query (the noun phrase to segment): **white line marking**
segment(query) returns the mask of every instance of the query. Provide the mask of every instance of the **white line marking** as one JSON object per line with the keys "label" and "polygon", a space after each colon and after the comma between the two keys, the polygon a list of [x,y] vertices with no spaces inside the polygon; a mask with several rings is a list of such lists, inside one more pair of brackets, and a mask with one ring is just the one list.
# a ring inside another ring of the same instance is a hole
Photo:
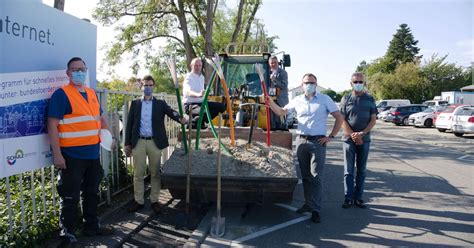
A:
{"label": "white line marking", "polygon": [[273,205],[285,208],[294,212],[296,212],[297,208],[294,207],[286,204],[278,203],[276,203]]}
{"label": "white line marking", "polygon": [[293,225],[311,218],[311,215],[307,215],[280,224],[267,228],[251,234],[242,237],[232,241],[232,244],[237,243],[237,244],[243,242],[247,241],[254,238],[261,236],[274,231],[284,228],[288,226]]}
{"label": "white line marking", "polygon": [[469,155],[466,155],[462,156],[456,159],[460,160],[464,160],[465,158],[471,156]]}

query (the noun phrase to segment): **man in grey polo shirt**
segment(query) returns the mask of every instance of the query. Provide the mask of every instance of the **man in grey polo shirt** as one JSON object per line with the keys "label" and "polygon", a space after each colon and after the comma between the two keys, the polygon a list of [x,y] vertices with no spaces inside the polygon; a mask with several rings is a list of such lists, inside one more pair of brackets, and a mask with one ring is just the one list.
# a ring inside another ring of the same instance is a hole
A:
{"label": "man in grey polo shirt", "polygon": [[[303,76],[302,83],[304,90],[304,95],[297,96],[291,100],[283,108],[278,106],[269,96],[268,98],[272,111],[279,116],[285,115],[289,112],[295,111],[297,116],[298,124],[296,143],[297,157],[303,179],[303,184],[305,203],[302,207],[297,210],[297,213],[313,212],[311,220],[315,223],[320,223],[320,215],[322,195],[322,174],[325,162],[326,154],[326,146],[331,141],[341,128],[343,119],[337,107],[330,97],[316,91],[317,79],[315,75],[308,73]],[[336,120],[330,134],[326,137],[327,127],[327,118],[329,114],[333,115]]]}
{"label": "man in grey polo shirt", "polygon": [[[377,109],[375,103],[374,98],[365,92],[366,83],[363,74],[357,72],[352,75],[351,80],[352,92],[344,96],[341,102],[341,113],[344,119],[343,125],[344,133],[343,151],[344,153],[344,184],[345,198],[341,208],[348,208],[353,204],[360,208],[367,208],[362,198],[365,181],[366,168],[370,146],[370,131],[376,123],[376,119]],[[355,167],[357,170],[355,180],[355,188],[354,185],[354,179]]]}

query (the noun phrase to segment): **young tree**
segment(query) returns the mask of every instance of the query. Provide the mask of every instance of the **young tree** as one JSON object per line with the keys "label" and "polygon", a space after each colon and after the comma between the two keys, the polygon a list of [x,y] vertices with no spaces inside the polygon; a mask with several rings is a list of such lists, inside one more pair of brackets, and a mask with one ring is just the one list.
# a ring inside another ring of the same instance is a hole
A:
{"label": "young tree", "polygon": [[420,49],[416,46],[419,40],[415,40],[413,35],[410,29],[407,24],[401,24],[400,27],[393,36],[392,40],[390,42],[387,52],[385,56],[389,59],[389,70],[394,71],[398,65],[410,62],[414,62],[422,57],[417,55]]}

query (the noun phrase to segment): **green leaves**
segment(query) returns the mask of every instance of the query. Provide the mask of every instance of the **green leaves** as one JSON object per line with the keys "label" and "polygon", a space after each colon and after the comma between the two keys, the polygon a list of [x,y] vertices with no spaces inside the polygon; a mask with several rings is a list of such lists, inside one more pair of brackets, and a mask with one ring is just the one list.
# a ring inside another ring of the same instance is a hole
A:
{"label": "green leaves", "polygon": [[410,29],[407,24],[401,24],[400,27],[394,35],[390,43],[389,47],[385,56],[388,60],[388,68],[390,72],[394,71],[398,65],[411,62],[414,62],[422,56],[416,56],[420,49],[416,46],[419,40],[415,40],[413,35]]}
{"label": "green leaves", "polygon": [[[24,176],[20,185],[20,175],[12,176],[9,177],[11,203],[10,207],[13,214],[13,218],[12,233],[9,232],[10,225],[7,202],[2,200],[0,203],[0,247],[41,247],[46,238],[50,238],[52,234],[58,227],[58,212],[59,214],[58,203],[55,207],[51,201],[53,192],[51,184],[45,185],[46,215],[43,214],[42,186],[41,185],[41,170],[37,170],[34,174],[33,181],[36,204],[35,206],[36,214],[36,225],[33,224],[33,206],[31,186],[32,181],[30,176]],[[22,226],[21,219],[22,217],[20,199],[21,195],[20,192],[23,192],[24,211],[25,221],[27,225],[26,229],[22,230]],[[6,196],[6,178],[0,179],[0,195]],[[50,173],[45,172],[45,182],[51,182]]]}

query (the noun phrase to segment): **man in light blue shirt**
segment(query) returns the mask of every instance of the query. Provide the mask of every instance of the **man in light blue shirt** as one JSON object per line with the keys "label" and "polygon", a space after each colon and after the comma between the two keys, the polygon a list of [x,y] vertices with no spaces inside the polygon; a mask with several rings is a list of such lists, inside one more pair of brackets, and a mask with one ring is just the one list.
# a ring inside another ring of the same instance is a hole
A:
{"label": "man in light blue shirt", "polygon": [[[297,213],[313,212],[311,220],[315,223],[320,223],[320,215],[322,195],[322,183],[321,178],[325,162],[326,152],[326,146],[334,137],[339,131],[343,123],[343,119],[337,107],[330,97],[316,91],[317,79],[315,75],[308,73],[303,76],[302,83],[304,90],[304,95],[300,95],[293,99],[284,107],[279,107],[269,96],[268,98],[272,111],[279,116],[285,115],[289,112],[295,111],[297,116],[298,124],[296,143],[297,156],[303,180],[303,184],[305,203],[302,207],[297,210]],[[330,113],[336,120],[331,132],[326,137],[327,123],[327,118]]]}

